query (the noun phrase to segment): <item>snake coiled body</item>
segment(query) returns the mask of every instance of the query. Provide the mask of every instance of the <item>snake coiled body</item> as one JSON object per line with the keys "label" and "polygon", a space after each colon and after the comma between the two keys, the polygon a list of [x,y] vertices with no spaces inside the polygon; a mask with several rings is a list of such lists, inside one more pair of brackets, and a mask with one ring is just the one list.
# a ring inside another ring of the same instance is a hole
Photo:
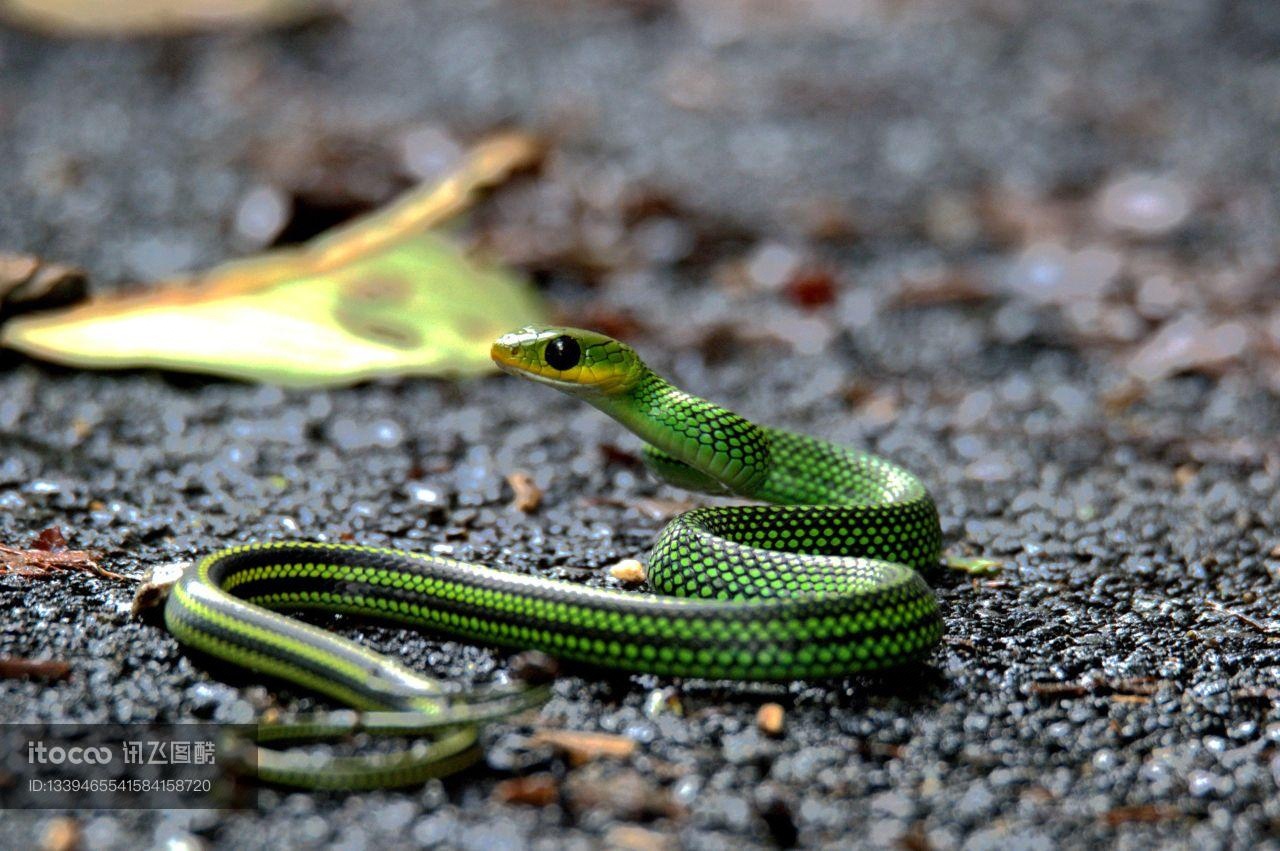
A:
{"label": "snake coiled body", "polygon": [[[917,571],[938,562],[941,538],[936,507],[918,478],[882,458],[802,435],[760,426],[673,387],[644,366],[628,347],[606,337],[573,329],[523,329],[496,342],[493,357],[505,369],[576,394],[622,422],[645,442],[645,460],[660,477],[686,488],[750,498],[771,504],[705,507],[678,516],[664,528],[649,557],[647,579],[655,594],[621,593],[540,579],[430,555],[367,547],[314,543],[248,544],[208,555],[182,576],[166,607],[166,625],[180,640],[217,658],[316,690],[355,708],[419,714],[425,728],[456,729],[510,709],[511,696],[496,699],[489,710],[428,677],[323,629],[277,614],[289,610],[322,610],[363,616],[490,644],[541,650],[562,659],[619,669],[672,676],[743,680],[784,680],[838,676],[881,669],[919,658],[937,643],[942,629],[934,596]],[[455,741],[457,753],[475,742]],[[434,753],[438,768],[448,761]]]}

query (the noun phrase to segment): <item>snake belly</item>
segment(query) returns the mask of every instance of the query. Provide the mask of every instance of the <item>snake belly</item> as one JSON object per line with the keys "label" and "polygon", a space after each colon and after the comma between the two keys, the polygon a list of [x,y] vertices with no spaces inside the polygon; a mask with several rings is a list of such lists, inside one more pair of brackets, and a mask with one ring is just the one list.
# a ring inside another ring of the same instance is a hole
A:
{"label": "snake belly", "polygon": [[[297,684],[357,708],[447,716],[449,687],[369,648],[280,612],[314,610],[355,615],[488,644],[540,650],[565,661],[665,676],[760,681],[824,678],[880,670],[922,657],[938,642],[942,627],[934,595],[917,572],[938,562],[941,537],[936,507],[919,478],[885,459],[811,437],[756,425],[716,405],[678,390],[644,366],[627,346],[589,331],[529,328],[498,340],[494,357],[504,369],[569,391],[611,415],[643,439],[647,464],[664,480],[702,491],[734,494],[767,504],[705,506],[678,516],[663,529],[648,559],[647,580],[655,593],[630,593],[583,587],[421,553],[350,545],[300,542],[245,544],[212,553],[183,574],[166,604],[166,625],[180,641],[221,660]],[[580,363],[572,370],[551,347],[572,332]]]}

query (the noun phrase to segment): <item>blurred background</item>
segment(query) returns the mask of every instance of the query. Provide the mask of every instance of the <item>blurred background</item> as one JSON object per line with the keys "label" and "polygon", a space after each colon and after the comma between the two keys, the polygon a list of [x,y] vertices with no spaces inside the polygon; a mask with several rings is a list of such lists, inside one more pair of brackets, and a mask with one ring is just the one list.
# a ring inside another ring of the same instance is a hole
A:
{"label": "blurred background", "polygon": [[[262,24],[217,22],[215,3],[193,22],[117,15],[99,28],[232,30],[202,37],[32,37],[9,30],[0,42],[1,244],[86,267],[100,288],[201,267],[269,245],[299,241],[449,169],[469,140],[496,128],[517,128],[545,138],[552,150],[541,173],[486,207],[472,237],[497,255],[575,297],[625,303],[649,275],[677,269],[709,297],[704,320],[725,319],[751,290],[785,290],[795,306],[868,287],[833,323],[847,326],[872,299],[981,300],[1008,307],[996,329],[1007,338],[1031,333],[1046,306],[1063,341],[1131,355],[1154,343],[1133,368],[1143,378],[1235,361],[1274,361],[1280,319],[1265,312],[1276,285],[1280,21],[1266,2],[899,2],[811,0],[783,5],[748,0],[553,0],[481,3],[260,4],[293,21],[257,33]],[[35,0],[21,0],[8,13],[27,26],[66,34],[73,1],[48,2],[63,18],[30,20]],[[633,311],[658,326],[672,317],[646,302]]]}
{"label": "blurred background", "polygon": [[[0,318],[41,305],[33,263],[55,265],[45,279],[104,294],[308,239],[451,172],[476,140],[501,129],[540,139],[542,162],[496,187],[451,233],[531,281],[558,319],[620,335],[680,385],[760,420],[875,449],[920,473],[937,496],[950,553],[1000,561],[999,577],[934,576],[948,632],[933,664],[902,680],[792,686],[769,696],[643,677],[615,683],[565,678],[535,726],[602,732],[631,741],[627,757],[577,762],[531,745],[519,726],[491,730],[486,763],[469,775],[412,792],[331,799],[280,795],[261,814],[36,814],[0,821],[0,840],[59,848],[236,845],[703,848],[808,845],[928,848],[1259,844],[1280,831],[1280,654],[1272,602],[1280,575],[1280,145],[1280,6],[1266,0],[513,0],[346,3],[82,4],[67,0],[0,0],[0,253],[27,257],[0,265]],[[686,495],[653,485],[637,468],[633,442],[605,418],[515,380],[397,381],[306,392],[146,371],[92,373],[46,366],[6,351],[0,361],[0,542],[22,545],[53,525],[126,577],[239,540],[324,537],[426,549],[569,581],[622,589],[608,566],[639,555]],[[63,680],[4,682],[19,717],[44,720],[239,719],[310,708],[307,696],[230,685],[191,664],[164,630],[126,617],[132,587],[80,573],[53,583],[0,575],[12,615],[0,629],[0,651],[68,663]],[[466,683],[502,675],[506,653],[370,628],[352,633],[418,667]],[[764,699],[786,707],[782,736],[757,728]],[[542,507],[512,507],[516,470],[540,493]]]}

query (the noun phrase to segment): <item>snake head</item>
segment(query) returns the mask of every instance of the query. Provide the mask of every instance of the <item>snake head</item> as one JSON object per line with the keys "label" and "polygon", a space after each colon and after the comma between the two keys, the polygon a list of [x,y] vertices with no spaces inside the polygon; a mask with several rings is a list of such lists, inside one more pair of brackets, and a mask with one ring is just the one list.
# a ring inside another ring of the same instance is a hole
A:
{"label": "snake head", "polygon": [[631,388],[646,372],[646,368],[632,348],[621,342],[597,332],[567,327],[530,325],[504,334],[493,343],[490,356],[503,371],[550,385],[570,394],[588,399],[621,395]]}

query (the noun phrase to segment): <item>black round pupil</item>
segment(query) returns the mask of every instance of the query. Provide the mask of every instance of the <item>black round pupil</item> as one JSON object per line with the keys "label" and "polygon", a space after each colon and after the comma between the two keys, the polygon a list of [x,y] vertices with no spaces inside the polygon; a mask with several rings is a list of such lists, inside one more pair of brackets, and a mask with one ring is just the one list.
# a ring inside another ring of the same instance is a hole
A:
{"label": "black round pupil", "polygon": [[572,368],[578,364],[581,356],[581,347],[575,338],[566,335],[562,335],[550,341],[546,346],[545,355],[546,363],[553,368],[562,371]]}

